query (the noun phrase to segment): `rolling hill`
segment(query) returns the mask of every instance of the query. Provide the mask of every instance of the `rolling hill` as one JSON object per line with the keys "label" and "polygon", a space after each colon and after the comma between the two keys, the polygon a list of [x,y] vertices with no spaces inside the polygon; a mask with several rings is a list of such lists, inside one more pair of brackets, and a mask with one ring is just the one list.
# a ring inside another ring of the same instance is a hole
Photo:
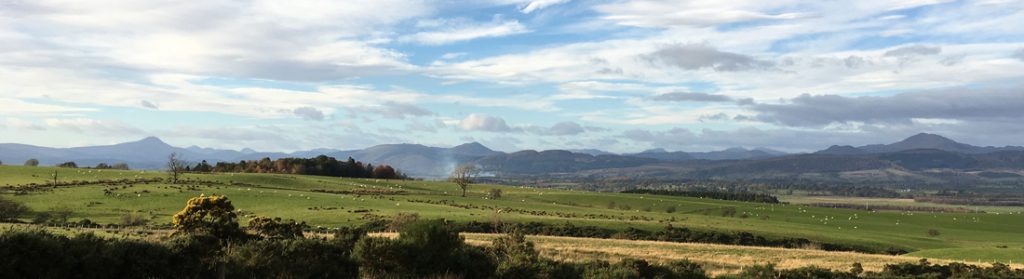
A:
{"label": "rolling hill", "polygon": [[231,162],[264,158],[331,156],[341,159],[350,157],[374,164],[389,164],[414,177],[433,178],[445,177],[455,165],[470,163],[476,164],[490,174],[501,177],[534,177],[555,176],[566,179],[600,179],[630,177],[652,180],[757,180],[834,182],[843,180],[891,183],[942,183],[954,180],[960,183],[1002,181],[1020,179],[1024,173],[1024,147],[1015,146],[997,147],[982,147],[961,143],[938,135],[921,133],[895,143],[860,146],[837,145],[809,154],[787,154],[768,149],[733,148],[708,152],[689,152],[655,149],[629,154],[614,154],[596,149],[499,152],[475,142],[449,148],[410,144],[386,144],[355,150],[318,149],[288,153],[266,152],[244,149],[239,151],[196,147],[181,148],[172,146],[155,137],[114,145],[70,148],[52,148],[18,144],[0,144],[0,160],[9,164],[18,164],[30,158],[38,158],[44,166],[73,160],[83,166],[105,163],[127,163],[136,169],[160,169],[169,153],[175,152],[188,161]]}

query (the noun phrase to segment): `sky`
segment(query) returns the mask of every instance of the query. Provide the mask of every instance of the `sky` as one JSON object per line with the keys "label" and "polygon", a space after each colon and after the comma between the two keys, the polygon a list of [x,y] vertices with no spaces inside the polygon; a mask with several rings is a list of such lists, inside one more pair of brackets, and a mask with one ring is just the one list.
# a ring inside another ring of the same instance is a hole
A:
{"label": "sky", "polygon": [[379,144],[412,143],[444,147],[475,141],[497,150],[593,148],[615,152],[636,152],[652,148],[706,152],[730,147],[769,148],[792,152],[819,150],[834,144],[855,145],[893,142],[923,131],[978,145],[1024,145],[1024,1],[863,0],[855,1],[780,0],[776,1],[523,0],[403,1],[234,0],[230,1],[0,0],[0,142],[62,147],[109,144],[156,136],[173,145],[291,152],[316,148],[355,149]]}

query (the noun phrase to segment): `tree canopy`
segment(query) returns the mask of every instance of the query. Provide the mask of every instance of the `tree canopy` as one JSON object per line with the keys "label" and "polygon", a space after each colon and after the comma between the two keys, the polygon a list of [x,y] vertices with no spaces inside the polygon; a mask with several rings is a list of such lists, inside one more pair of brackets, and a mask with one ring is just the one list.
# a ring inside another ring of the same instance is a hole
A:
{"label": "tree canopy", "polygon": [[[219,162],[212,168],[213,172],[271,173],[294,174],[357,178],[402,179],[407,177],[389,165],[379,165],[365,164],[350,157],[345,161],[340,161],[332,157],[321,155],[313,158],[281,158],[274,160],[267,158],[256,160],[244,160],[237,163]],[[201,163],[192,170],[205,168]]]}

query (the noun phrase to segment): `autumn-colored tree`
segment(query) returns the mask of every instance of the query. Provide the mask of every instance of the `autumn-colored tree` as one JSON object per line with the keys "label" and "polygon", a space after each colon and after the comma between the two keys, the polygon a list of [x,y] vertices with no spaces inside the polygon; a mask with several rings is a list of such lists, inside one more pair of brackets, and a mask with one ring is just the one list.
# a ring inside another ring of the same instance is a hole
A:
{"label": "autumn-colored tree", "polygon": [[177,233],[188,234],[200,234],[209,235],[223,239],[228,239],[238,237],[244,235],[238,224],[235,209],[227,197],[214,195],[208,196],[199,195],[201,196],[189,199],[185,208],[172,217],[172,224]]}
{"label": "autumn-colored tree", "polygon": [[390,166],[386,165],[379,165],[374,168],[373,172],[373,176],[376,178],[389,179],[393,179],[397,178],[397,174],[394,168]]}

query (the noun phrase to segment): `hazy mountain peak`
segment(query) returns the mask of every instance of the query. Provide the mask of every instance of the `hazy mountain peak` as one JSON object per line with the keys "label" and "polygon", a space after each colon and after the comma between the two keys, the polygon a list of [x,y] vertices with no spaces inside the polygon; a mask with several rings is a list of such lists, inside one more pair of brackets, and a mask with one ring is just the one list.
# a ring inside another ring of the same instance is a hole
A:
{"label": "hazy mountain peak", "polygon": [[945,137],[939,135],[926,133],[920,133],[903,140],[899,142],[888,145],[888,151],[896,151],[918,149],[936,149],[950,151],[966,152],[976,148],[976,147],[960,143]]}
{"label": "hazy mountain peak", "polygon": [[955,141],[940,135],[925,133],[919,133],[904,140],[900,143],[905,143],[923,145],[957,145],[961,143]]}
{"label": "hazy mountain peak", "polygon": [[153,136],[149,136],[135,142],[138,143],[155,144],[159,144],[166,145],[166,143],[157,137]]}
{"label": "hazy mountain peak", "polygon": [[472,143],[467,143],[456,146],[449,149],[449,152],[458,155],[486,156],[494,154],[499,153],[477,142],[470,142]]}
{"label": "hazy mountain peak", "polygon": [[456,146],[450,149],[457,150],[479,150],[494,151],[483,145],[478,142],[469,142],[471,143],[466,143]]}
{"label": "hazy mountain peak", "polygon": [[614,153],[609,152],[597,149],[568,149],[568,151],[575,153],[585,154],[594,155],[592,156],[605,155],[614,155]]}
{"label": "hazy mountain peak", "polygon": [[118,145],[129,146],[135,146],[157,149],[164,149],[173,148],[172,146],[166,143],[160,139],[154,136],[150,136],[137,141],[131,142],[127,142]]}
{"label": "hazy mountain peak", "polygon": [[814,154],[838,155],[853,155],[866,153],[865,151],[849,145],[832,145],[832,146],[824,150],[819,151]]}
{"label": "hazy mountain peak", "polygon": [[789,154],[786,152],[780,151],[769,148],[763,147],[757,147],[759,148],[755,148],[751,151],[758,151],[763,152],[767,154],[769,154],[773,156],[779,156]]}
{"label": "hazy mountain peak", "polygon": [[641,152],[639,153],[667,153],[668,151],[663,148],[655,148],[651,149],[645,150]]}

